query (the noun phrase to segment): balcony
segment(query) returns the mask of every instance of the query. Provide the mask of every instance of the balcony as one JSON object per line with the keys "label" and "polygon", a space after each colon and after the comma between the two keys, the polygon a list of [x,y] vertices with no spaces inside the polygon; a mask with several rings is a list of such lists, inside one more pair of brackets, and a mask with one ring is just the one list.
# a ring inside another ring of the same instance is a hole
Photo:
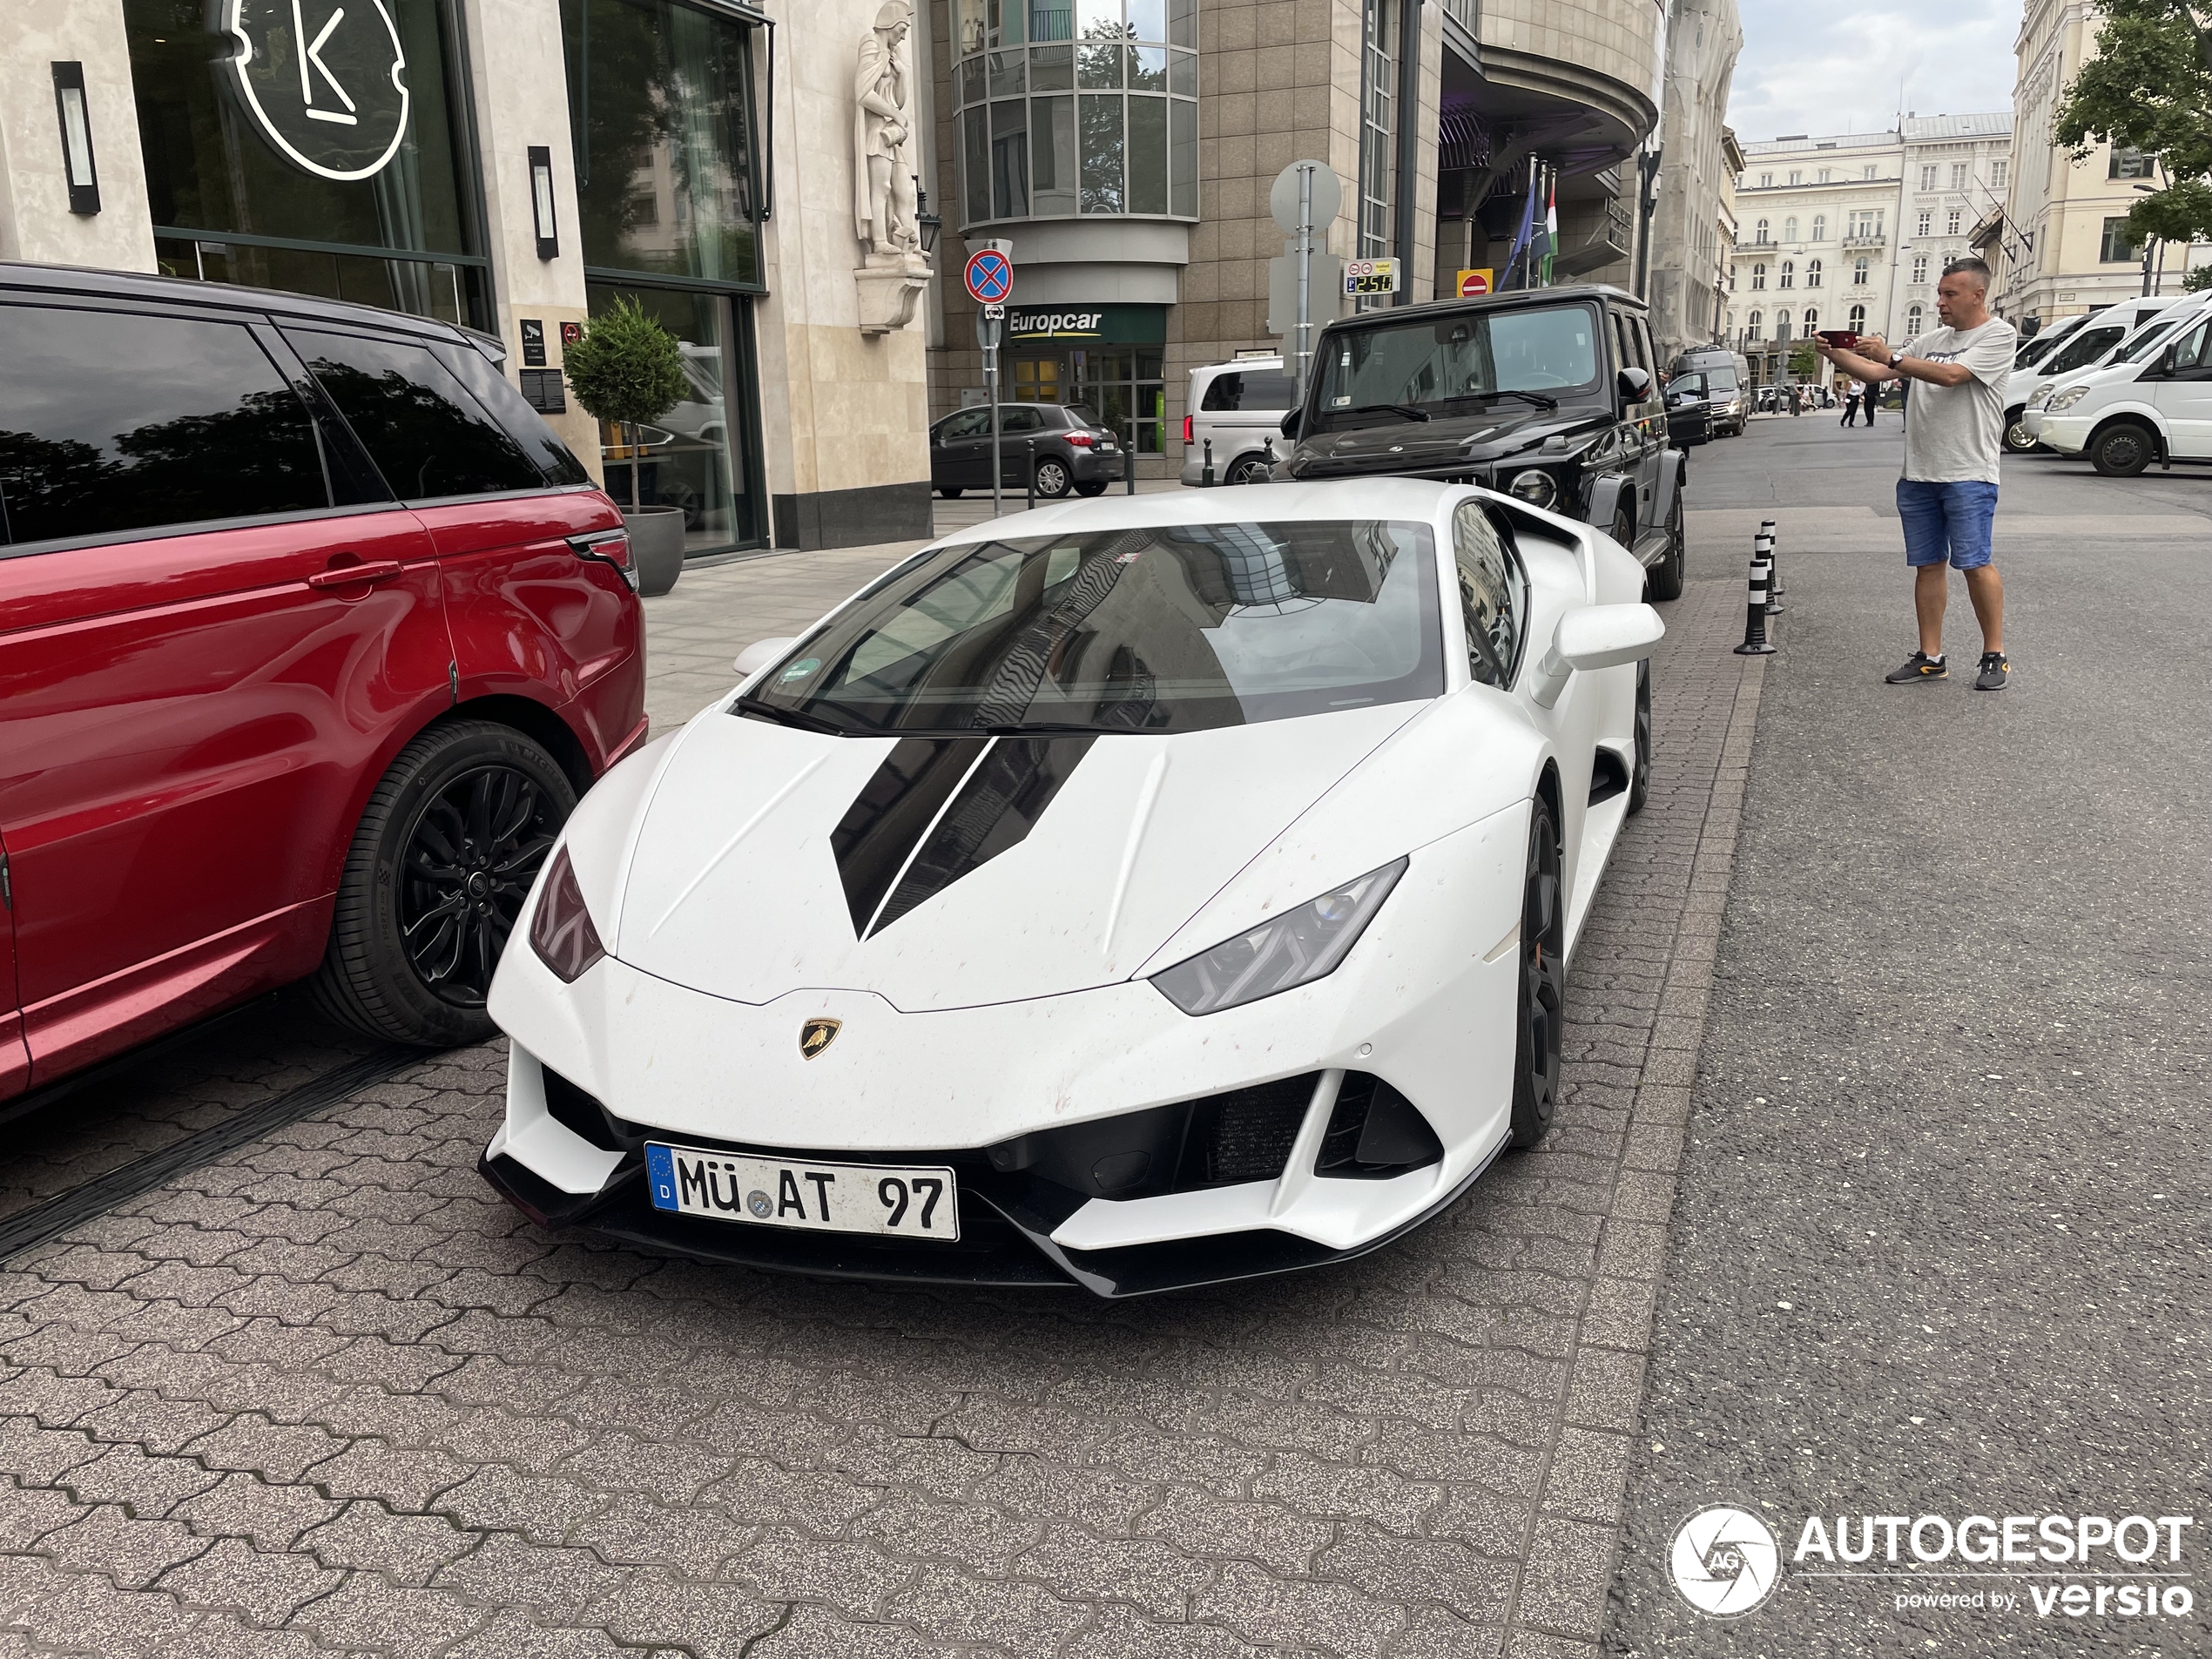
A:
{"label": "balcony", "polygon": [[1879,231],[1846,233],[1841,239],[1842,246],[1846,250],[1859,249],[1878,249],[1887,246],[1885,233]]}

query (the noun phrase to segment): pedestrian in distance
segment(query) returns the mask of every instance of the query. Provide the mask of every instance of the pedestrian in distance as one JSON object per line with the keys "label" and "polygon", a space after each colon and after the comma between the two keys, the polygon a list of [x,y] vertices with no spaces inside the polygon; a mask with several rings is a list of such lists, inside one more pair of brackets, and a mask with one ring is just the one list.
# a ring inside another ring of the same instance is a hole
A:
{"label": "pedestrian in distance", "polygon": [[1856,423],[1861,396],[1860,388],[1856,381],[1846,379],[1840,383],[1843,395],[1844,414],[1839,425],[1848,428]]}
{"label": "pedestrian in distance", "polygon": [[1816,341],[1816,350],[1872,390],[1893,380],[1906,386],[1904,468],[1896,491],[1908,564],[1913,570],[1919,649],[1887,678],[1889,684],[1922,683],[1948,678],[1941,632],[1947,600],[1947,567],[1960,570],[1983,634],[1983,651],[1974,685],[1981,691],[2001,691],[2008,684],[2009,664],[2003,645],[2003,584],[1992,559],[1992,534],[1998,495],[2006,386],[2018,340],[2013,326],[1987,310],[1988,266],[1979,258],[1964,258],[1945,266],[1937,292],[1939,327],[1893,351],[1879,336],[1863,337],[1851,351]]}
{"label": "pedestrian in distance", "polygon": [[1867,383],[1863,388],[1862,403],[1865,426],[1871,428],[1875,423],[1875,411],[1882,393],[1882,388],[1876,384]]}

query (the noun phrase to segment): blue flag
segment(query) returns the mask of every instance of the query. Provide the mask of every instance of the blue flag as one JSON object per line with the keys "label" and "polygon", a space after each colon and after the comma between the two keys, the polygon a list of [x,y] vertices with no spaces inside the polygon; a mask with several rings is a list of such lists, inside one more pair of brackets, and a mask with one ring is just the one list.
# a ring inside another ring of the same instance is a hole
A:
{"label": "blue flag", "polygon": [[1534,228],[1536,196],[1536,185],[1533,179],[1521,221],[1505,266],[1506,279],[1509,280],[1514,266],[1530,243]]}

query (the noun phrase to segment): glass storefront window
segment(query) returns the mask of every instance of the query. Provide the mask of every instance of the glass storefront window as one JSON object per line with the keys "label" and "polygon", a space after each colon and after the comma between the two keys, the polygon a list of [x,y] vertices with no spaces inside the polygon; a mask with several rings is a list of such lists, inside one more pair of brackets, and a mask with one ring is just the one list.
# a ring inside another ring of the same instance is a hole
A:
{"label": "glass storefront window", "polygon": [[[326,20],[316,76],[305,85],[263,66],[299,62],[293,9],[267,0],[239,0],[237,25],[253,51],[243,59],[220,10],[199,0],[122,0],[158,266],[167,275],[272,287],[490,327],[491,315],[476,185],[461,118],[465,91],[452,0],[396,0]],[[344,95],[352,114],[346,122],[323,120]],[[404,60],[404,95],[394,82],[395,63]]]}
{"label": "glass storefront window", "polygon": [[[1023,14],[1008,0],[954,0],[959,51],[954,85],[961,106],[961,223],[1084,214],[1197,217],[1197,57],[1171,46],[1196,46],[1196,0],[1070,0],[1063,10],[1032,3]],[[1025,26],[1029,41],[1074,43],[1034,45],[1027,55],[1027,113],[1010,100],[1023,90],[1020,54],[1004,50]],[[1055,95],[1080,89],[1081,101]]]}
{"label": "glass storefront window", "polygon": [[583,254],[586,266],[753,287],[760,280],[748,27],[675,0],[561,0]]}

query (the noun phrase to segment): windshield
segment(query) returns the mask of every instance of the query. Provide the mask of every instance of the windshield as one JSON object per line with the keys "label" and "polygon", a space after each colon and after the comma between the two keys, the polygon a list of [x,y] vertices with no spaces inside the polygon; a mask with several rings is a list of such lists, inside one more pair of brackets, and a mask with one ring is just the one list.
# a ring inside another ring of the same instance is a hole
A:
{"label": "windshield", "polygon": [[2114,354],[2111,364],[2130,363],[2141,361],[2180,327],[2182,319],[2156,320],[2141,328]]}
{"label": "windshield", "polygon": [[1600,374],[1596,314],[1584,304],[1465,313],[1413,322],[1360,327],[1332,332],[1322,344],[1318,407],[1324,426],[1353,425],[1392,418],[1359,414],[1399,406],[1436,415],[1517,393],[1535,394],[1538,400],[1554,400],[1594,387]]}
{"label": "windshield", "polygon": [[1433,531],[1423,523],[1343,521],[1171,526],[1004,540],[943,548],[900,570],[806,643],[736,711],[853,735],[1042,731],[1194,731],[1438,696],[1444,683]]}

